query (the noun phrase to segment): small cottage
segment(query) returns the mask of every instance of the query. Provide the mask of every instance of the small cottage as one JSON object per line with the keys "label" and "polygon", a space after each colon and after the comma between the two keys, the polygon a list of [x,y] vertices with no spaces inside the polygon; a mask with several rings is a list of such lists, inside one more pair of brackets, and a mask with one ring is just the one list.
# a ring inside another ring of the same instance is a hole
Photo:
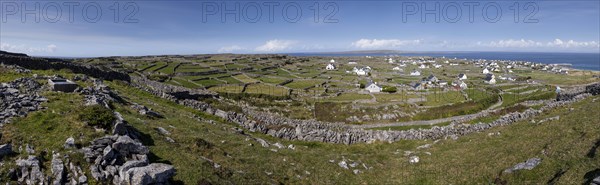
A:
{"label": "small cottage", "polygon": [[419,71],[415,70],[411,72],[410,75],[413,76],[420,76],[421,74]]}
{"label": "small cottage", "polygon": [[329,63],[326,67],[326,70],[335,70],[336,69],[335,65],[334,65],[330,63],[330,65]]}
{"label": "small cottage", "polygon": [[382,87],[378,86],[376,83],[372,83],[372,82],[368,84],[367,85],[365,88],[367,90],[371,93],[377,93],[382,91]]}

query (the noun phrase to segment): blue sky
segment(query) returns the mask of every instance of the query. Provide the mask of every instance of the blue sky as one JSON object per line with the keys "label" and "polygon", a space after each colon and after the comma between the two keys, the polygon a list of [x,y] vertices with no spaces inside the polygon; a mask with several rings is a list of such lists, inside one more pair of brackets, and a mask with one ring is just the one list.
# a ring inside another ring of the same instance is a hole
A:
{"label": "blue sky", "polygon": [[[390,49],[408,51],[518,51],[563,52],[600,52],[600,0],[576,1],[506,1],[308,1],[191,1],[134,1],[129,4],[125,1],[4,1],[0,2],[0,49],[40,56],[99,56],[220,53],[283,53]],[[101,10],[102,16],[97,16],[97,10]],[[116,6],[120,13],[115,17]],[[439,23],[434,19],[439,15]],[[239,22],[234,21],[239,15]],[[40,21],[36,22],[36,15]]]}

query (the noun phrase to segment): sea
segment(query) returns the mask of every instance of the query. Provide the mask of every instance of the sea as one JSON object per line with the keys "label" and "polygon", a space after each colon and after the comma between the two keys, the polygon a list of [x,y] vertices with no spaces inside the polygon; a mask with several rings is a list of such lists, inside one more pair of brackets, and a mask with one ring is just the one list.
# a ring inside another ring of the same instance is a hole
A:
{"label": "sea", "polygon": [[600,71],[600,53],[560,53],[538,52],[412,52],[401,52],[403,53],[395,52],[386,53],[384,52],[370,53],[366,52],[356,53],[287,53],[288,55],[295,56],[316,56],[345,57],[354,56],[428,56],[437,58],[442,57],[453,59],[455,58],[460,59],[470,59],[475,60],[479,59],[494,60],[528,61],[532,62],[550,64],[558,64],[565,65],[568,67],[576,69]]}

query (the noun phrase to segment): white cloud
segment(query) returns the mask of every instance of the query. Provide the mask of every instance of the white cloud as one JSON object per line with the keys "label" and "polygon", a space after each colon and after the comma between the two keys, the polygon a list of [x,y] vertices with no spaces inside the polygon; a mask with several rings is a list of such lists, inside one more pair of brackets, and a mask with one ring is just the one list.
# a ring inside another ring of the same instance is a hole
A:
{"label": "white cloud", "polygon": [[544,45],[540,42],[538,42],[531,40],[526,40],[524,39],[518,40],[509,39],[507,40],[493,41],[488,44],[488,46],[492,47],[509,48],[519,48],[538,47],[542,46]]}
{"label": "white cloud", "polygon": [[276,40],[271,40],[267,41],[264,45],[259,46],[254,50],[261,52],[272,52],[285,50],[289,49],[296,43],[295,41],[285,40],[280,40],[274,39]]}
{"label": "white cloud", "polygon": [[598,42],[592,41],[582,42],[578,42],[573,40],[565,41],[567,42],[560,40],[562,39],[555,39],[554,41],[550,42],[547,43],[547,46],[552,47],[571,48],[599,48],[600,46],[600,45]]}
{"label": "white cloud", "polygon": [[499,48],[577,48],[581,49],[588,48],[599,48],[600,44],[595,41],[588,41],[580,42],[572,40],[564,41],[560,39],[556,39],[545,44],[543,42],[523,39],[519,40],[507,39],[509,40],[490,41],[492,42],[486,43],[478,42],[477,45],[482,46],[492,47]]}
{"label": "white cloud", "polygon": [[43,53],[41,52],[48,53],[52,53],[56,51],[57,50],[57,46],[53,44],[51,44],[45,47],[31,47],[26,45],[20,44],[22,45],[15,45],[8,43],[0,43],[0,50],[9,51],[7,52],[27,53]]}
{"label": "white cloud", "polygon": [[374,49],[387,48],[391,48],[400,46],[413,45],[417,45],[422,43],[422,41],[420,40],[408,40],[388,39],[384,39],[380,40],[376,39],[361,39],[357,41],[352,43],[352,46],[357,48],[366,49]]}
{"label": "white cloud", "polygon": [[237,45],[231,45],[233,46],[228,46],[222,47],[217,51],[220,53],[231,53],[235,51],[243,50],[246,49]]}
{"label": "white cloud", "polygon": [[55,52],[57,48],[57,46],[53,44],[47,46],[47,51],[51,52]]}

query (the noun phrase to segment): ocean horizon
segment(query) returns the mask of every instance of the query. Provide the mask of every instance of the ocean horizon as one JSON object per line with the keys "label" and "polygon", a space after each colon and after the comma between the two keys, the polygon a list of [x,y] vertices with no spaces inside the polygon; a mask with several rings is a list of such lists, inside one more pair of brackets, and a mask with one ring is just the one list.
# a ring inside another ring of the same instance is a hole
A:
{"label": "ocean horizon", "polygon": [[361,53],[285,53],[292,56],[322,56],[339,57],[362,56],[401,56],[412,57],[416,56],[443,57],[450,58],[478,60],[478,59],[493,60],[527,61],[532,62],[548,64],[569,64],[571,68],[585,70],[600,71],[600,53],[556,53],[534,52],[375,52],[371,53],[367,52]]}

